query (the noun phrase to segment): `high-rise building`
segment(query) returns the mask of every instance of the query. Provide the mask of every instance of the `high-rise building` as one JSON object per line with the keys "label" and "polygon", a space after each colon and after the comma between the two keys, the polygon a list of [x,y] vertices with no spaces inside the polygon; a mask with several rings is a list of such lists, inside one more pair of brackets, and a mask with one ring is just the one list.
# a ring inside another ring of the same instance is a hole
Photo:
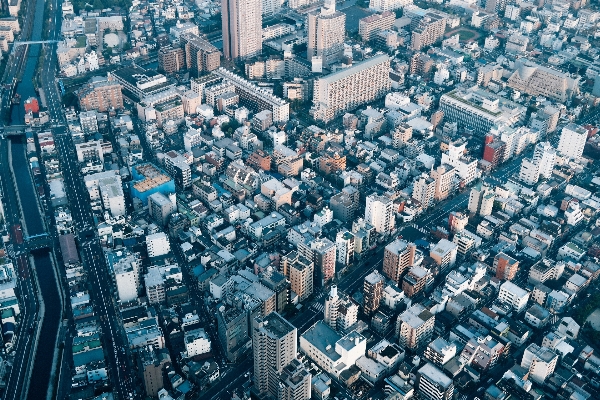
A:
{"label": "high-rise building", "polygon": [[493,209],[493,205],[495,198],[495,194],[492,188],[485,182],[476,184],[471,190],[469,199],[468,208],[471,213],[476,214],[483,216],[491,215]]}
{"label": "high-rise building", "polygon": [[172,73],[177,72],[185,67],[185,53],[183,48],[179,47],[166,46],[159,49],[158,56],[158,69],[166,73]]}
{"label": "high-rise building", "polygon": [[178,152],[172,150],[166,153],[164,160],[165,169],[173,178],[178,188],[185,189],[191,185],[191,169],[186,158]]}
{"label": "high-rise building", "polygon": [[380,54],[361,62],[357,63],[352,66],[315,80],[313,94],[313,105],[310,111],[311,115],[317,120],[327,122],[353,109],[382,97],[389,92],[391,85],[389,76],[390,58],[385,54]]}
{"label": "high-rise building", "polygon": [[537,183],[540,177],[550,178],[556,162],[556,151],[548,141],[536,144],[532,158],[522,160],[519,178],[526,184],[533,185]]}
{"label": "high-rise building", "polygon": [[297,329],[279,314],[274,311],[268,315],[263,317],[256,317],[253,322],[253,333],[252,340],[254,364],[254,374],[253,378],[255,390],[260,394],[269,394],[277,398],[279,390],[279,375],[283,372],[284,368],[292,362],[297,356]]}
{"label": "high-rise building", "polygon": [[455,168],[456,174],[465,185],[468,185],[475,180],[477,173],[477,160],[474,158],[467,155],[466,146],[466,140],[460,140],[448,145],[448,151],[442,153],[442,165],[447,164]]}
{"label": "high-rise building", "polygon": [[203,73],[213,71],[220,67],[220,60],[221,54],[219,50],[208,41],[192,33],[185,33],[181,35],[180,40],[185,50],[185,55],[187,66],[191,71],[194,76],[199,76]]}
{"label": "high-rise building", "polygon": [[587,130],[580,126],[573,123],[571,123],[562,128],[560,139],[557,150],[564,157],[572,159],[578,159],[582,156],[588,134]]}
{"label": "high-rise building", "polygon": [[339,331],[346,331],[357,322],[358,312],[358,306],[347,296],[343,294],[339,297],[336,285],[332,285],[329,295],[326,299],[324,305],[324,317],[323,321],[333,329]]}
{"label": "high-rise building", "polygon": [[448,400],[452,399],[454,391],[453,380],[446,375],[443,371],[439,369],[431,363],[427,363],[417,371],[417,392],[420,399],[427,400]]}
{"label": "high-rise building", "polygon": [[436,263],[439,267],[441,272],[455,265],[458,248],[458,246],[452,242],[451,242],[446,239],[441,239],[430,251],[430,256]]}
{"label": "high-rise building", "polygon": [[168,350],[166,349],[156,349],[150,345],[139,350],[138,355],[138,370],[142,372],[146,395],[155,398],[158,394],[159,390],[164,387],[164,369],[171,361]]}
{"label": "high-rise building", "polygon": [[223,44],[224,56],[229,59],[244,59],[256,56],[260,54],[262,50],[262,0],[222,0],[221,6],[222,20]]}
{"label": "high-rise building", "polygon": [[217,320],[217,328],[218,338],[227,359],[232,362],[236,362],[242,358],[246,352],[250,349],[251,345],[248,326],[248,318],[247,311],[232,307],[221,306],[216,312]]}
{"label": "high-rise building", "polygon": [[413,0],[370,0],[369,8],[378,12],[391,11],[403,8],[406,6],[413,4]]}
{"label": "high-rise building", "polygon": [[92,79],[80,89],[77,93],[80,109],[83,111],[88,111],[95,110],[99,112],[106,112],[113,109],[118,110],[123,108],[123,98],[121,90],[122,86],[110,75],[105,79]]}
{"label": "high-rise building", "polygon": [[325,300],[324,307],[324,316],[323,321],[336,330],[337,322],[337,317],[338,309],[339,297],[337,293],[337,285],[332,285],[330,292],[328,296]]}
{"label": "high-rise building", "polygon": [[428,208],[432,206],[435,199],[436,185],[436,180],[424,173],[414,181],[413,188],[412,198],[418,201],[423,209]]}
{"label": "high-rise building", "polygon": [[336,236],[337,262],[343,266],[347,266],[354,261],[354,236],[351,232],[347,231],[340,231]]}
{"label": "high-rise building", "polygon": [[440,201],[445,200],[449,196],[455,192],[457,185],[456,170],[453,166],[446,164],[442,164],[435,169],[430,173],[431,177],[435,180],[435,192],[434,197],[436,201]]}
{"label": "high-rise building", "polygon": [[372,194],[366,197],[365,218],[366,221],[375,227],[376,231],[381,234],[389,234],[395,227],[395,216],[393,206],[393,200],[388,197],[375,194]]}
{"label": "high-rise building", "polygon": [[314,268],[314,264],[312,261],[295,251],[293,251],[282,257],[281,261],[284,275],[289,278],[290,284],[290,288],[294,295],[298,296],[298,301],[303,301],[313,293]]}
{"label": "high-rise building", "polygon": [[336,244],[326,238],[317,238],[307,244],[303,244],[299,245],[300,254],[313,262],[314,266],[315,281],[319,286],[324,286],[332,280],[335,276],[336,256]]}
{"label": "high-rise building", "polygon": [[383,266],[383,274],[398,284],[399,284],[404,273],[412,266],[415,261],[416,246],[413,244],[397,238],[395,241],[388,244],[384,249]]}
{"label": "high-rise building", "polygon": [[346,14],[335,10],[335,0],[325,0],[323,7],[319,10],[309,13],[307,17],[307,33],[308,37],[307,50],[307,58],[310,62],[315,56],[322,58],[323,64],[328,65],[333,63],[341,59],[344,49],[345,29]]}
{"label": "high-rise building", "polygon": [[370,315],[376,312],[379,308],[382,297],[383,289],[385,282],[385,278],[376,270],[365,277],[363,285],[363,310],[366,315]]}
{"label": "high-rise building", "polygon": [[398,318],[396,326],[396,333],[399,339],[399,344],[405,348],[416,351],[424,347],[430,342],[434,327],[435,320],[435,316],[421,304],[415,304],[401,314]]}
{"label": "high-rise building", "polygon": [[419,266],[413,266],[409,271],[404,277],[402,283],[402,289],[404,293],[407,297],[411,298],[424,291],[430,279],[433,280],[430,272],[426,269]]}

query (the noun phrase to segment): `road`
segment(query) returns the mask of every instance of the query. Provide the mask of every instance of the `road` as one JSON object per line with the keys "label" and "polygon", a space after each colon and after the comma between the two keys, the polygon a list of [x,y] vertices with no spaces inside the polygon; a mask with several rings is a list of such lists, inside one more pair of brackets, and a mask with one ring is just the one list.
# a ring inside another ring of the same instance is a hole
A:
{"label": "road", "polygon": [[119,314],[115,303],[112,287],[112,280],[101,245],[96,235],[92,211],[90,205],[87,191],[83,181],[75,154],[75,149],[70,135],[65,127],[54,127],[53,132],[65,183],[65,188],[78,238],[81,250],[82,262],[88,276],[90,293],[93,303],[95,314],[100,317],[100,325],[102,332],[102,341],[107,363],[107,368],[116,399],[129,399],[129,393],[134,393],[132,381],[128,375],[130,370],[129,365],[131,359],[128,354],[128,345],[118,317]]}

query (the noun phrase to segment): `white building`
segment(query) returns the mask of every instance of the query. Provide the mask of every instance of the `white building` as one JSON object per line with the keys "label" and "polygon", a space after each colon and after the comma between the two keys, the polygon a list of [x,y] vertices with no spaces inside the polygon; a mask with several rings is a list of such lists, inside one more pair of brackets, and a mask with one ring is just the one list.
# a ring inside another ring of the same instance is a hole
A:
{"label": "white building", "polygon": [[187,331],[184,326],[184,341],[186,352],[186,357],[192,357],[208,353],[211,351],[211,343],[210,339],[208,335],[203,328],[194,329],[189,331]]}
{"label": "white building", "polygon": [[582,156],[585,144],[587,140],[587,130],[580,126],[572,123],[570,123],[562,129],[560,139],[557,150],[564,157],[571,159],[578,159]]}
{"label": "white building", "polygon": [[354,252],[354,236],[351,232],[347,231],[339,231],[336,237],[337,261],[341,264],[345,266],[350,264],[353,260]]}
{"label": "white building", "polygon": [[381,234],[389,234],[395,227],[395,217],[393,207],[393,202],[389,197],[376,195],[377,194],[372,194],[366,197],[365,219],[368,223],[375,227],[376,231]]}
{"label": "white building", "polygon": [[120,302],[127,302],[136,300],[138,296],[140,259],[133,254],[122,255],[122,252],[117,252],[115,257],[109,262],[113,269],[118,294]]}
{"label": "white building", "polygon": [[202,143],[201,134],[202,133],[197,130],[192,128],[189,128],[183,137],[184,147],[186,151],[191,151],[193,147],[199,146]]}
{"label": "white building", "polygon": [[369,8],[377,12],[391,11],[406,7],[413,4],[413,0],[370,0],[369,4]]}
{"label": "white building", "polygon": [[320,367],[335,378],[339,378],[341,373],[355,364],[358,359],[366,354],[366,338],[359,333],[354,331],[344,336],[343,337],[322,321],[318,321],[302,335],[300,337],[300,350],[308,357]]}
{"label": "white building", "polygon": [[448,268],[452,267],[455,263],[458,249],[458,246],[452,242],[451,242],[446,239],[441,239],[430,251],[430,255],[440,267],[440,270],[443,271]]}
{"label": "white building", "polygon": [[541,347],[533,343],[525,349],[521,363],[521,367],[528,369],[530,379],[538,383],[543,383],[554,372],[558,359],[558,355],[546,347]]}
{"label": "white building", "polygon": [[519,177],[521,181],[529,185],[533,185],[537,183],[540,177],[546,178],[550,178],[556,162],[556,151],[549,142],[543,142],[537,144],[531,159],[523,159]]}
{"label": "white building", "polygon": [[333,221],[333,211],[328,207],[326,206],[314,215],[314,223],[322,227],[327,224]]}
{"label": "white building", "polygon": [[500,290],[498,295],[498,299],[503,303],[510,306],[512,308],[518,313],[524,310],[527,304],[529,297],[530,293],[510,281],[506,281],[501,285]]}
{"label": "white building", "polygon": [[467,185],[474,181],[477,175],[477,160],[467,155],[466,154],[466,142],[462,141],[461,143],[450,143],[449,146],[448,151],[443,153],[441,163],[444,164],[449,164],[455,168],[457,174],[466,185]]}
{"label": "white building", "polygon": [[156,257],[168,254],[170,251],[170,245],[168,237],[165,232],[160,232],[146,236],[146,240],[147,250],[149,257]]}

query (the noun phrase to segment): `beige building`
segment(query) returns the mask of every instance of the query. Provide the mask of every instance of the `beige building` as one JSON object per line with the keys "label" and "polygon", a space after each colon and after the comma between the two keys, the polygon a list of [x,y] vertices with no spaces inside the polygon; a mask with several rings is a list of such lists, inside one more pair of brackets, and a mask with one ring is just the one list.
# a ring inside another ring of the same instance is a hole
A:
{"label": "beige building", "polygon": [[221,4],[222,18],[223,46],[224,56],[229,59],[246,59],[261,54],[262,50],[262,0],[222,0]]}
{"label": "beige building", "polygon": [[213,71],[220,67],[220,60],[221,54],[219,50],[205,39],[191,33],[186,33],[181,35],[181,41],[184,46],[187,66],[187,68],[191,70],[194,75],[199,76],[203,73]]}
{"label": "beige building", "polygon": [[435,181],[435,193],[434,197],[436,201],[441,201],[447,198],[451,194],[455,191],[457,185],[456,176],[456,171],[454,167],[447,164],[443,164],[431,172],[431,176]]}
{"label": "beige building", "polygon": [[159,70],[168,73],[173,73],[179,71],[185,67],[185,54],[183,48],[177,47],[168,46],[160,48],[158,54],[158,58]]}
{"label": "beige building", "polygon": [[421,207],[424,209],[428,208],[432,206],[435,198],[436,188],[436,180],[424,173],[413,183],[413,189],[412,198],[416,200],[421,203]]}
{"label": "beige building", "polygon": [[415,351],[424,347],[430,342],[434,327],[435,316],[421,304],[415,304],[404,312],[398,318],[396,328],[396,333],[399,339],[399,344],[405,348]]}
{"label": "beige building", "polygon": [[409,243],[400,239],[398,239],[387,245],[384,250],[383,265],[383,274],[394,281],[399,284],[404,273],[412,266],[415,261],[416,246],[412,243]]}
{"label": "beige building", "polygon": [[515,70],[508,80],[508,86],[516,90],[535,96],[544,96],[559,102],[565,102],[573,96],[579,94],[579,79],[573,79],[567,74],[560,71],[539,65],[531,61],[524,59],[520,59],[515,62]]}
{"label": "beige building", "polygon": [[314,84],[313,103],[310,113],[316,120],[328,122],[348,111],[382,97],[389,91],[391,84],[389,76],[390,58],[383,53],[337,72],[316,80]]}
{"label": "beige building", "polygon": [[394,23],[396,18],[394,13],[390,11],[385,11],[380,14],[375,14],[359,19],[359,35],[361,36],[362,40],[367,42],[375,38],[376,34],[382,31],[391,29],[391,28]]}
{"label": "beige building", "polygon": [[326,0],[323,6],[320,10],[309,13],[307,17],[307,33],[308,37],[307,48],[307,58],[310,62],[314,57],[321,57],[324,65],[329,65],[341,59],[344,50],[345,28],[346,14],[335,10],[335,0]]}
{"label": "beige building", "polygon": [[81,111],[88,111],[95,110],[99,112],[106,112],[112,109],[123,109],[123,97],[121,91],[122,86],[110,76],[108,78],[100,80],[94,79],[91,80],[80,89],[77,94]]}
{"label": "beige building", "polygon": [[291,286],[290,288],[295,295],[297,295],[297,300],[302,301],[309,297],[313,292],[313,283],[314,263],[308,259],[300,255],[295,251],[293,251],[282,257],[281,261],[284,274],[290,281]]}
{"label": "beige building", "polygon": [[435,43],[443,37],[445,31],[447,19],[447,15],[437,11],[435,12],[427,12],[420,20],[414,21],[411,25],[412,34],[411,41],[411,50],[418,51],[424,47]]}

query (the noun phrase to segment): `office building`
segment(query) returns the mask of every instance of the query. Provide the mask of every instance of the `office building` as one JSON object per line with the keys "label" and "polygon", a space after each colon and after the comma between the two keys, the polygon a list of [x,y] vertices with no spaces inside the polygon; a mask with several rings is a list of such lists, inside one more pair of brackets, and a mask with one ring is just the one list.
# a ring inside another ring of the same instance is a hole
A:
{"label": "office building", "polygon": [[345,28],[346,16],[343,12],[336,11],[335,4],[335,0],[325,0],[323,7],[319,10],[311,12],[307,15],[307,33],[308,37],[307,48],[307,57],[308,61],[312,61],[314,56],[321,58],[324,65],[329,65],[336,62],[341,59],[344,51]]}
{"label": "office building", "polygon": [[185,60],[185,53],[183,48],[179,47],[165,46],[167,47],[161,47],[158,52],[158,69],[166,73],[174,73],[186,67]]}
{"label": "office building", "polygon": [[428,11],[422,18],[413,20],[411,23],[411,29],[412,33],[411,40],[411,51],[420,51],[423,47],[431,45],[442,39],[445,31],[448,16],[446,14],[436,11]]}
{"label": "office building", "polygon": [[557,149],[561,156],[571,159],[578,159],[582,156],[588,134],[587,130],[580,126],[573,123],[570,123],[562,129],[559,143]]}
{"label": "office building", "polygon": [[498,126],[502,125],[513,126],[524,121],[527,109],[523,106],[498,96],[477,86],[466,89],[457,89],[443,95],[440,100],[440,107],[444,114],[444,119],[450,122],[455,122],[461,127],[467,127],[473,129],[478,135],[484,135],[488,133],[493,126]]}
{"label": "office building", "polygon": [[126,214],[126,209],[123,188],[119,174],[114,176],[101,179],[98,182],[98,187],[102,201],[103,206],[105,210],[110,212],[113,217],[122,216]]}
{"label": "office building", "polygon": [[475,184],[470,192],[468,207],[469,212],[483,216],[491,215],[495,198],[495,194],[491,186],[484,182]]}
{"label": "office building", "polygon": [[277,313],[273,312],[268,315],[263,317],[258,317],[253,320],[253,328],[252,341],[254,364],[254,373],[253,377],[254,389],[260,394],[269,394],[272,396],[277,397],[279,390],[279,376],[283,371],[297,356],[297,329]]}
{"label": "office building", "polygon": [[225,355],[230,362],[237,362],[242,359],[247,351],[251,348],[251,343],[249,335],[247,311],[232,307],[220,306],[216,313],[217,321],[217,329],[218,337]]}
{"label": "office building", "polygon": [[363,284],[363,310],[366,315],[371,315],[379,309],[380,304],[383,294],[383,290],[385,282],[385,278],[376,270],[375,270],[365,277]]}
{"label": "office building", "polygon": [[400,284],[401,279],[406,271],[414,264],[415,260],[416,247],[413,243],[409,243],[401,239],[397,239],[387,245],[384,250],[383,265],[383,274],[398,284]]}
{"label": "office building", "polygon": [[522,360],[520,366],[528,370],[530,379],[541,384],[554,373],[558,360],[558,355],[548,348],[543,346],[541,347],[534,343],[532,343],[524,351]]}
{"label": "office building", "polygon": [[160,226],[164,227],[167,223],[170,217],[176,210],[176,205],[173,201],[175,197],[174,193],[170,197],[158,192],[153,194],[148,197],[148,210],[149,214],[154,220]]}
{"label": "office building", "polygon": [[310,112],[315,119],[326,123],[350,110],[385,96],[391,87],[389,76],[390,58],[383,53],[316,80],[314,84],[313,99],[313,105]]}
{"label": "office building", "polygon": [[403,8],[406,6],[413,4],[413,0],[370,0],[369,5],[369,9],[379,12],[391,11]]}
{"label": "office building", "polygon": [[302,301],[309,297],[313,292],[314,270],[314,263],[307,258],[301,255],[297,251],[293,251],[282,257],[281,261],[284,274],[289,280],[292,293],[290,297],[297,296],[297,301]]}
{"label": "office building", "polygon": [[413,185],[413,189],[412,198],[420,203],[421,206],[424,210],[434,205],[436,185],[436,180],[424,173],[423,173],[414,181]]}
{"label": "office building", "polygon": [[430,342],[433,331],[435,320],[435,316],[421,304],[415,304],[402,313],[398,318],[396,326],[396,334],[399,339],[399,344],[405,348],[413,351],[417,351],[425,346]]}
{"label": "office building", "polygon": [[186,33],[181,36],[180,40],[185,50],[185,56],[187,67],[195,77],[200,76],[204,73],[213,71],[220,67],[220,60],[221,54],[219,50],[208,41],[192,33]]}
{"label": "office building", "polygon": [[89,111],[94,110],[100,112],[106,112],[112,110],[119,110],[123,108],[122,86],[110,75],[106,78],[93,78],[80,89],[77,94],[79,105],[81,111]]}
{"label": "office building", "polygon": [[223,68],[220,68],[213,72],[225,81],[231,84],[235,87],[235,93],[239,95],[240,104],[246,107],[254,113],[258,113],[264,110],[269,110],[272,114],[272,120],[277,123],[282,122],[287,122],[289,119],[289,103],[286,101],[274,95],[269,91],[259,87],[237,75]]}
{"label": "office building", "polygon": [[151,105],[147,99],[159,95],[160,100],[156,100],[156,102],[168,100],[160,95],[174,87],[174,83],[169,80],[166,76],[156,71],[148,70],[135,66],[119,68],[110,74],[122,87],[124,92],[128,98],[137,103],[144,99],[145,105]]}
{"label": "office building", "polygon": [[75,148],[78,162],[82,163],[90,161],[98,161],[102,163],[104,160],[104,152],[102,148],[102,142],[97,140],[93,141],[81,143],[76,143]]}
{"label": "office building", "polygon": [[515,60],[515,70],[509,78],[507,82],[508,86],[518,91],[526,93],[533,96],[542,96],[553,100],[559,103],[563,103],[570,99],[574,96],[579,94],[579,79],[574,79],[569,74],[537,64],[524,58]]}
{"label": "office building", "polygon": [[355,364],[358,359],[366,354],[366,338],[358,332],[353,331],[343,336],[338,333],[322,321],[318,321],[303,334],[300,337],[300,348],[303,353],[327,373],[338,379],[343,372]]}
{"label": "office building", "polygon": [[441,239],[430,251],[430,256],[436,263],[439,267],[441,273],[449,268],[455,265],[458,247],[455,243],[451,242],[446,239]]}
{"label": "office building", "polygon": [[519,262],[506,254],[502,252],[497,254],[494,258],[493,265],[493,269],[495,273],[496,278],[503,280],[512,280],[515,276],[518,271]]}
{"label": "office building", "polygon": [[365,221],[373,226],[377,232],[383,235],[391,233],[395,227],[395,216],[393,202],[389,197],[377,195],[378,194],[372,194],[366,197]]}
{"label": "office building", "polygon": [[110,268],[114,274],[119,300],[124,303],[136,300],[138,296],[138,290],[140,282],[140,277],[139,272],[141,265],[141,260],[138,253],[124,252],[112,252],[107,254],[107,260]]}
{"label": "office building", "polygon": [[379,14],[375,14],[359,19],[359,34],[364,42],[368,42],[375,38],[378,33],[386,30],[390,30],[395,21],[396,17],[394,12],[389,11],[385,11]]}
{"label": "office building", "polygon": [[427,363],[417,371],[417,380],[416,385],[419,398],[425,400],[451,400],[453,396],[454,390],[453,380],[447,376],[444,372],[431,363]]}
{"label": "office building", "polygon": [[506,281],[500,286],[500,290],[498,296],[499,301],[504,304],[510,307],[518,313],[524,310],[526,306],[530,295],[528,291],[516,285],[510,281]]}
{"label": "office building", "polygon": [[[356,210],[358,203],[356,196],[352,193],[342,190],[341,192],[331,197],[329,205],[333,213],[333,217],[343,222],[348,222],[354,220]],[[358,190],[354,192],[358,195]]]}
{"label": "office building", "polygon": [[262,0],[221,0],[223,42],[223,51],[226,58],[234,60],[250,58],[261,54],[262,50]]}

